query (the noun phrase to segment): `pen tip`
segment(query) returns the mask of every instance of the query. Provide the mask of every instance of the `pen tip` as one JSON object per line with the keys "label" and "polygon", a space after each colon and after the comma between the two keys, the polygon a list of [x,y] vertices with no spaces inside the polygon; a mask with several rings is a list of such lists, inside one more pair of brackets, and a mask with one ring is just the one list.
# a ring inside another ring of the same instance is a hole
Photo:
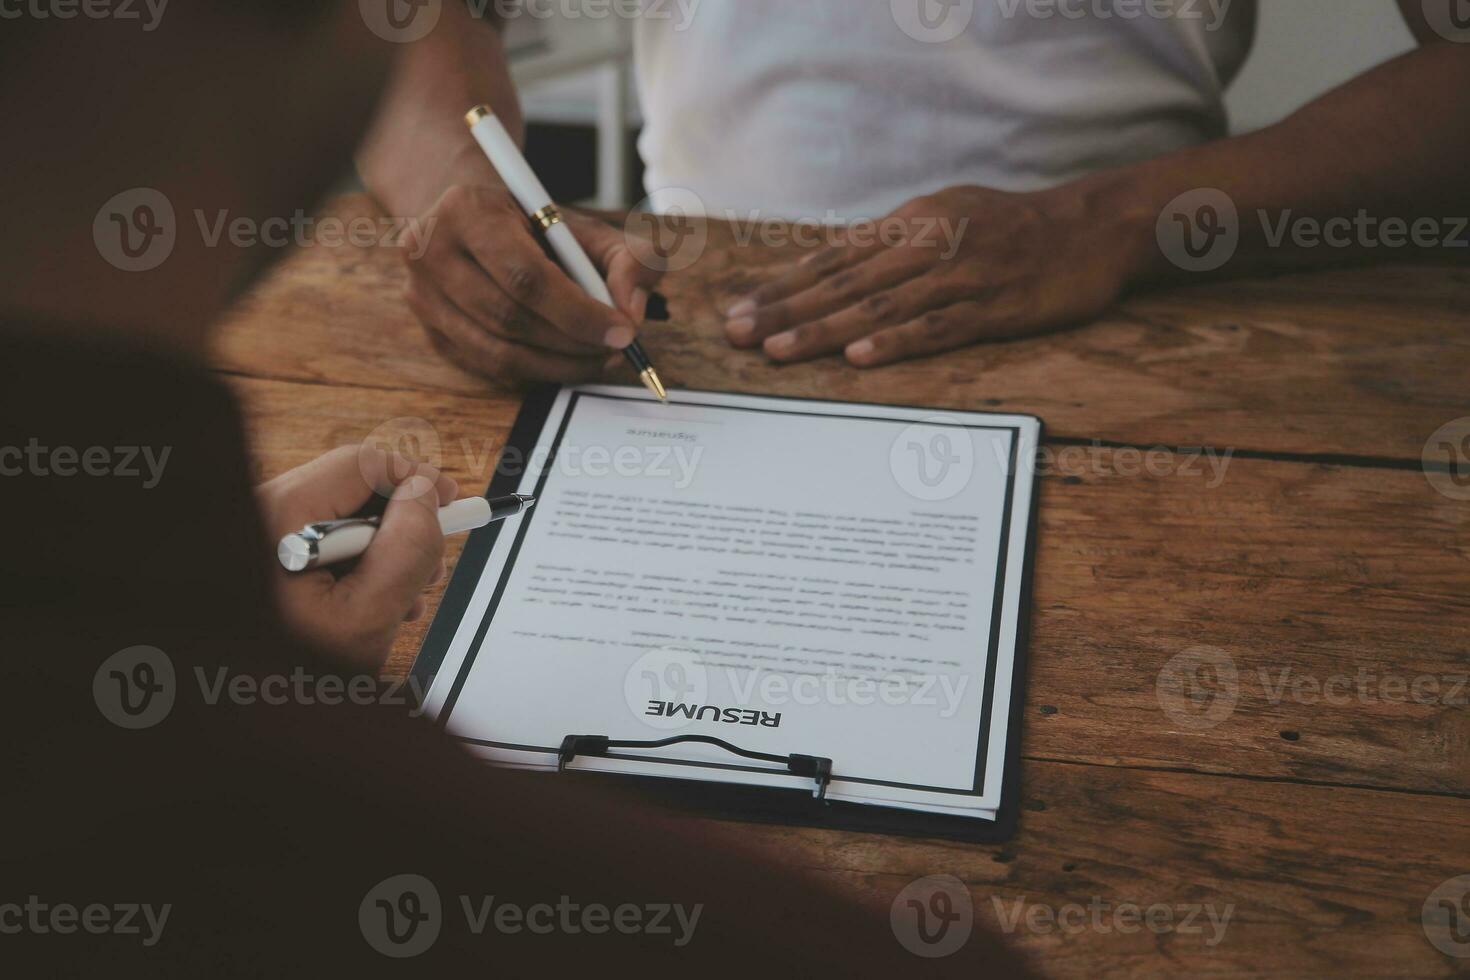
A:
{"label": "pen tip", "polygon": [[668,400],[666,389],[656,371],[650,367],[642,372],[641,379],[645,385],[662,403],[667,404]]}

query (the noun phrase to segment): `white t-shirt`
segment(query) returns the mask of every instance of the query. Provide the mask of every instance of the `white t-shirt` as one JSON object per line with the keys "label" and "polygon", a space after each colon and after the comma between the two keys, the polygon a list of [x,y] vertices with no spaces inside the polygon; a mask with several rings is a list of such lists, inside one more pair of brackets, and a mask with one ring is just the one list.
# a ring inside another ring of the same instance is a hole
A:
{"label": "white t-shirt", "polygon": [[1223,136],[1228,129],[1222,94],[1250,48],[1249,4],[1228,0],[647,0],[635,33],[638,75],[646,126],[640,145],[656,210],[696,195],[710,213],[757,212],[764,216],[854,219],[880,217],[915,196],[960,183],[1010,190],[1037,189]]}

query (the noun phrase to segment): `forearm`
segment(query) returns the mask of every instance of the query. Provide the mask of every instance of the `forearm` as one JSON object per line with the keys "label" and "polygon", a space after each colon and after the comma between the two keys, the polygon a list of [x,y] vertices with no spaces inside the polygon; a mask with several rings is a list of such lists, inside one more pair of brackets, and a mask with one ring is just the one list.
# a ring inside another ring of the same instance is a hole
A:
{"label": "forearm", "polygon": [[[1422,246],[1437,235],[1441,242],[1457,234],[1455,217],[1470,214],[1470,183],[1465,180],[1470,151],[1470,104],[1456,95],[1470,89],[1470,46],[1438,42],[1381,66],[1314,102],[1281,123],[1260,132],[1191,149],[1123,169],[1096,175],[1052,193],[1070,207],[1086,209],[1125,245],[1128,284],[1179,277],[1181,271],[1160,248],[1155,231],[1161,215],[1178,196],[1204,187],[1223,191],[1238,212],[1239,248],[1221,274],[1236,275],[1374,258],[1390,259],[1410,254],[1466,255],[1463,245]],[[1313,243],[1314,232],[1332,221],[1331,240]],[[1415,222],[1426,232],[1415,246]]]}
{"label": "forearm", "polygon": [[492,23],[474,18],[463,3],[446,3],[440,22],[428,37],[404,47],[375,119],[358,154],[358,170],[369,189],[391,213],[408,216],[425,213],[452,184],[498,184],[498,177],[474,142],[463,121],[464,113],[477,104],[489,103],[518,140],[523,139],[523,122],[499,31]]}

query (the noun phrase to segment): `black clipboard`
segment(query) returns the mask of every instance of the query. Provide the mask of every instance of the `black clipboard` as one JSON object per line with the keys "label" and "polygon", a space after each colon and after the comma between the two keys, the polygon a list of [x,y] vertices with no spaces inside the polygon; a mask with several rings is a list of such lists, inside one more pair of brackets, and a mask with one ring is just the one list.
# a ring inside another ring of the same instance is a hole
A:
{"label": "black clipboard", "polygon": [[[636,787],[649,798],[673,810],[723,819],[993,844],[1011,839],[1018,827],[1020,808],[1020,748],[1029,652],[1031,602],[1041,480],[1034,480],[1020,587],[1020,599],[1001,799],[995,820],[931,813],[826,799],[821,764],[827,762],[826,776],[830,779],[830,761],[808,756],[790,756],[790,771],[815,779],[814,790],[770,788],[667,777],[579,772],[547,778],[568,778]],[[471,601],[503,525],[493,524],[471,534],[410,673],[416,690],[430,690]],[[561,387],[543,386],[528,391],[487,491],[487,497],[507,496],[520,489],[520,466],[507,466],[507,457],[528,460],[539,441]],[[568,733],[560,749],[562,766],[574,755],[604,754],[607,749],[595,734]],[[887,406],[942,413],[945,409],[932,406]],[[1044,422],[1038,417],[1021,414],[1038,422],[1038,447],[1044,434]],[[796,402],[819,400],[782,396],[782,400]],[[972,409],[950,409],[977,415]]]}

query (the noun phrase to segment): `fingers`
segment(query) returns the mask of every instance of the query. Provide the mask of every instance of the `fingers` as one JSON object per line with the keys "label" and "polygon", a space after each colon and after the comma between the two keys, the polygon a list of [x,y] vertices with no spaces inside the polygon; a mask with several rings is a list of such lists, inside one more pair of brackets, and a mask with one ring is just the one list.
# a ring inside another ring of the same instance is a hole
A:
{"label": "fingers", "polygon": [[[409,611],[403,618],[403,622],[410,623],[419,621],[427,614],[428,606],[428,599],[421,593],[415,600]],[[425,587],[430,588],[436,585],[447,576],[447,564],[441,559],[440,563],[431,576]]]}
{"label": "fingers", "polygon": [[285,619],[299,635],[358,662],[379,665],[388,654],[396,629],[404,617],[423,614],[418,601],[425,586],[443,575],[443,536],[438,521],[438,509],[458,497],[457,482],[433,468],[372,446],[340,448],[263,486],[259,492],[270,533],[279,535],[318,521],[348,517],[361,512],[376,492],[390,497],[380,528],[363,557],[350,572],[338,579],[338,569],[321,569],[294,575],[277,570],[277,593]]}
{"label": "fingers", "polygon": [[446,358],[487,377],[507,383],[532,382],[582,383],[601,379],[608,355],[605,350],[591,356],[572,356],[514,343],[489,334],[430,283],[416,283],[409,295],[410,306],[423,324],[431,340]]}
{"label": "fingers", "polygon": [[436,271],[437,281],[417,277],[410,285],[410,306],[414,304],[413,292],[437,289],[455,308],[463,313],[466,321],[479,327],[481,331],[511,343],[520,344],[574,357],[605,356],[607,348],[600,344],[589,344],[566,335],[535,313],[510,298],[493,279],[486,275],[479,265],[463,254],[453,254],[445,257]]}
{"label": "fingers", "polygon": [[[727,336],[736,347],[752,347],[801,325],[813,323],[871,300],[871,312],[876,316],[887,312],[886,300],[877,299],[885,291],[914,279],[933,267],[932,256],[910,249],[890,249],[857,264],[849,264],[820,279],[813,286],[780,300],[757,308],[750,316],[726,323]],[[847,320],[862,318],[855,314]],[[787,341],[777,347],[791,346]]]}
{"label": "fingers", "polygon": [[639,304],[634,291],[643,280],[634,269],[619,272],[624,310],[608,307],[589,296],[547,255],[518,206],[504,190],[488,187],[457,186],[446,192],[432,212],[436,234],[409,243],[404,254],[410,273],[409,303],[441,347],[468,367],[502,381],[586,381],[600,376],[588,366],[603,363],[612,347],[621,351],[637,333],[628,312]]}
{"label": "fingers", "polygon": [[367,551],[353,571],[339,582],[339,586],[350,591],[353,604],[362,609],[377,610],[395,624],[411,613],[422,593],[442,566],[444,558],[444,536],[438,518],[439,509],[453,501],[439,493],[436,479],[439,474],[426,470],[401,483],[388,503],[379,529]]}
{"label": "fingers", "polygon": [[[376,494],[387,495],[420,470],[420,465],[399,455],[372,446],[346,446],[335,450],[266,484],[261,490],[262,499],[268,503],[266,516],[271,534],[283,534],[312,522],[345,518],[360,512]],[[452,498],[458,493],[457,483],[449,477],[425,468],[425,473],[432,472],[435,491]]]}
{"label": "fingers", "polygon": [[416,598],[410,610],[404,617],[402,621],[405,623],[412,623],[420,620],[427,614],[427,599],[421,595]]}
{"label": "fingers", "polygon": [[727,317],[734,322],[753,316],[762,307],[773,304],[811,288],[825,278],[869,258],[876,250],[868,247],[845,246],[825,249],[811,254],[783,276],[764,284],[743,299],[733,304],[727,312]]}
{"label": "fingers", "polygon": [[859,301],[836,312],[810,320],[766,339],[763,346],[766,355],[778,362],[793,363],[838,353],[854,342],[879,331],[909,323],[931,310],[942,309],[973,294],[971,287],[948,282],[937,276],[921,276],[902,283],[895,288],[871,292]]}
{"label": "fingers", "polygon": [[437,473],[428,468],[399,484],[383,516],[379,531],[354,569],[338,580],[328,569],[286,579],[279,591],[287,619],[300,634],[354,662],[379,667],[386,658],[401,623],[422,617],[428,609],[422,591],[443,574],[444,539],[437,517],[440,506],[451,501],[455,492],[446,493]]}
{"label": "fingers", "polygon": [[972,301],[955,304],[942,309],[933,310],[910,322],[865,337],[847,346],[846,355],[850,363],[861,368],[871,368],[913,358],[945,352],[984,340],[999,340],[1039,332],[1046,328],[1035,326],[1025,327],[1022,320],[1013,316],[998,316],[990,304]]}
{"label": "fingers", "polygon": [[565,337],[602,350],[626,347],[636,327],[627,315],[592,298],[548,257],[516,204],[506,194],[485,188],[452,188],[442,202],[457,238],[467,253],[513,302],[551,325]]}
{"label": "fingers", "polygon": [[640,261],[628,242],[624,232],[586,215],[568,215],[568,224],[595,264],[603,273],[615,303],[634,323],[641,324],[645,321],[649,296],[662,278],[662,272]]}
{"label": "fingers", "polygon": [[[377,446],[361,445],[343,447],[320,458],[317,463],[331,460],[335,475],[346,483],[346,458],[352,458],[356,462],[358,476],[371,492],[381,496],[388,496],[412,477],[421,474],[431,479],[436,493],[442,498],[452,502],[458,496],[458,484],[454,479],[432,467],[409,459],[395,452],[391,453]],[[364,499],[349,510],[339,510],[334,517],[346,517],[356,513],[368,502]],[[339,454],[344,458],[340,461],[335,460]]]}

